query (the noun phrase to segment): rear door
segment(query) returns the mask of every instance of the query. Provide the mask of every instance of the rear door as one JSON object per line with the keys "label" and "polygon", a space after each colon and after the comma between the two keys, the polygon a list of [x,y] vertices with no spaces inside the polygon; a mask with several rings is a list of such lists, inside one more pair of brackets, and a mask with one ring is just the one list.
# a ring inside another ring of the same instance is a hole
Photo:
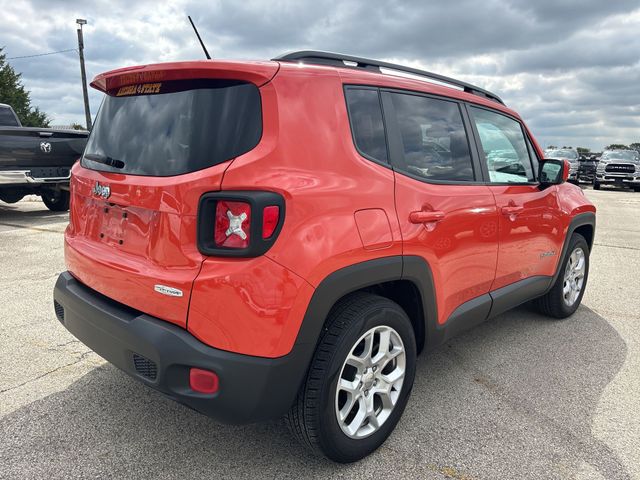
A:
{"label": "rear door", "polygon": [[197,247],[196,232],[199,198],[206,192],[219,190],[224,172],[233,158],[247,153],[259,143],[263,131],[259,87],[247,81],[206,79],[193,80],[173,80],[117,87],[108,91],[97,118],[80,165],[73,168],[71,217],[67,235],[66,259],[69,271],[88,286],[121,303],[185,327],[192,284],[200,269],[203,258]]}
{"label": "rear door", "polygon": [[533,277],[553,275],[562,247],[562,237],[560,211],[556,185],[541,189],[537,179],[538,158],[526,135],[523,125],[515,118],[484,107],[469,106],[468,110],[477,135],[482,165],[491,191],[495,197],[499,214],[499,230],[500,242],[496,275],[493,290]]}
{"label": "rear door", "polygon": [[490,300],[487,294],[494,279],[497,257],[497,243],[498,219],[494,198],[489,188],[480,182],[479,164],[469,141],[470,126],[462,115],[462,105],[456,101],[414,93],[388,90],[383,92],[383,105],[396,181],[395,191],[397,212],[403,239],[403,254],[420,256],[430,264],[433,274],[437,300],[439,325],[445,323],[459,306],[470,300],[482,297],[480,312],[474,318],[485,320],[481,312],[488,313]]}

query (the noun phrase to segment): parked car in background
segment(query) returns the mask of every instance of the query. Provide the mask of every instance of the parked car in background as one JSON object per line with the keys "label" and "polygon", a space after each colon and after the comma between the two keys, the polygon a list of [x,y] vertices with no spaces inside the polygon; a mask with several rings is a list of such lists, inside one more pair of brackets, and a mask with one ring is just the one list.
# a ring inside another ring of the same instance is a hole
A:
{"label": "parked car in background", "polygon": [[23,127],[10,105],[0,104],[0,200],[9,203],[19,202],[25,195],[34,194],[40,196],[47,207],[53,211],[64,211],[69,209],[69,183],[71,166],[82,155],[88,136],[88,131],[60,130],[47,128]]}
{"label": "parked car in background", "polygon": [[595,179],[592,187],[597,191],[603,185],[622,187],[631,187],[635,192],[640,192],[640,154],[634,150],[605,150],[601,156],[597,166]]}
{"label": "parked car in background", "polygon": [[595,177],[598,160],[595,155],[581,155],[579,158],[579,164],[577,178],[579,183],[582,182],[586,183],[593,184]]}
{"label": "parked car in background", "polygon": [[566,160],[569,162],[570,166],[569,178],[568,181],[576,184],[578,183],[579,157],[577,150],[570,148],[563,148],[561,149],[554,149],[545,151],[545,158],[551,159]]}
{"label": "parked car in background", "polygon": [[[60,274],[54,290],[54,311],[60,322],[83,343],[139,381],[200,412],[233,424],[285,418],[294,436],[310,450],[340,462],[353,462],[376,450],[394,430],[409,399],[416,370],[416,354],[433,349],[456,334],[532,299],[546,316],[565,318],[576,312],[586,287],[595,226],[595,208],[580,189],[565,182],[570,170],[567,161],[547,160],[521,118],[495,94],[461,81],[399,65],[330,53],[305,51],[259,62],[194,61],[124,68],[99,75],[90,85],[106,94],[82,159],[73,166],[70,221],[65,233],[66,272]],[[384,74],[384,68],[416,75],[425,80]],[[430,407],[427,398],[415,399],[427,413]],[[434,79],[456,88],[433,84]]]}

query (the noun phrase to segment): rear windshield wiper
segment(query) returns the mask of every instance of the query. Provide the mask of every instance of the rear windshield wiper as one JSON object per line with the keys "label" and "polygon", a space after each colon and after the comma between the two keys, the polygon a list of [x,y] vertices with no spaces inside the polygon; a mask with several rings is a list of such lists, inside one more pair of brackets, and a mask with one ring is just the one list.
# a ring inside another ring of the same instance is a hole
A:
{"label": "rear windshield wiper", "polygon": [[104,164],[118,169],[122,169],[125,165],[124,161],[113,158],[105,155],[97,154],[85,154],[84,157],[89,160]]}

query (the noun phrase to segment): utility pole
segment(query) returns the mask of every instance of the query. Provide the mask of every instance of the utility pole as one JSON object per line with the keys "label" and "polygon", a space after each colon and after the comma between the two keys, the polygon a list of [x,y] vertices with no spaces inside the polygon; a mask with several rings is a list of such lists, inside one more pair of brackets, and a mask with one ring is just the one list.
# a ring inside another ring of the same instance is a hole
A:
{"label": "utility pole", "polygon": [[77,30],[78,42],[78,47],[81,71],[82,83],[86,121],[87,130],[91,130],[92,126],[87,87],[86,75],[84,57],[83,49],[84,49],[83,35],[82,26],[88,23],[85,19],[76,19],[76,22],[79,26]]}

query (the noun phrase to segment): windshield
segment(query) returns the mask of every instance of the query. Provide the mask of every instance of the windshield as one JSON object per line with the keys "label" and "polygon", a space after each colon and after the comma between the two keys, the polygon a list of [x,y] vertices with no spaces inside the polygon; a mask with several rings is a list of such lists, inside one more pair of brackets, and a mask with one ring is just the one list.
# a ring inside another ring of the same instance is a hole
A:
{"label": "windshield", "polygon": [[128,86],[122,87],[106,96],[87,144],[81,164],[90,169],[137,175],[160,176],[178,175],[206,168],[226,161],[253,149],[260,140],[262,132],[262,121],[260,95],[256,85],[242,82],[217,80],[190,80]]}
{"label": "windshield", "polygon": [[546,152],[545,156],[548,158],[556,158],[577,159],[578,157],[577,151],[566,149],[558,149],[556,150],[550,150]]}
{"label": "windshield", "polygon": [[617,150],[613,151],[605,151],[602,155],[601,160],[628,160],[632,161],[638,159],[638,153],[634,151],[626,150]]}

